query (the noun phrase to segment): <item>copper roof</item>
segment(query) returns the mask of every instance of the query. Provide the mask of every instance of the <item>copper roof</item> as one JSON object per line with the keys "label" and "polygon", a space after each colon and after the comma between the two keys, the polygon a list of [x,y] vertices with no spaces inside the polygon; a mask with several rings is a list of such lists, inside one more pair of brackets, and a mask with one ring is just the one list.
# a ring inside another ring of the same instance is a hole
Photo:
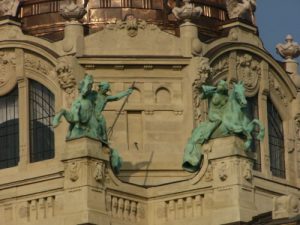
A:
{"label": "copper roof", "polygon": [[[127,14],[132,14],[137,18],[145,20],[150,23],[156,24],[162,29],[174,34],[178,33],[178,23],[174,17],[163,3],[163,0],[89,0],[87,6],[87,13],[85,16],[83,21],[86,26],[86,34],[91,33],[102,29],[105,24],[109,23],[113,23],[118,19],[123,19]],[[63,38],[62,32],[64,25],[64,19],[59,15],[60,5],[64,2],[59,0],[24,0],[19,11],[19,16],[22,22],[23,31],[31,35],[42,37],[55,41]],[[225,6],[225,0],[194,0],[194,4],[202,6],[203,10],[203,16],[195,22],[199,27],[204,37],[214,37],[216,29],[215,28],[219,23],[228,19]],[[175,0],[168,0],[168,6],[175,7]],[[78,2],[82,2],[86,0],[78,0]]]}

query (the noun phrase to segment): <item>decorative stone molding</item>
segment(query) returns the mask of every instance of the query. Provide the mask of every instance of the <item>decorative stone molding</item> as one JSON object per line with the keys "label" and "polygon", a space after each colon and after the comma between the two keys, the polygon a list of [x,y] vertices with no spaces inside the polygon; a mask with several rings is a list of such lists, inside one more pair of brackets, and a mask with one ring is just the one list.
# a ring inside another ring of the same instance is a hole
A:
{"label": "decorative stone molding", "polygon": [[36,199],[34,199],[27,201],[27,208],[24,208],[28,217],[28,221],[33,222],[37,220],[46,219],[48,219],[54,217],[55,205],[55,196],[46,196],[48,197],[43,197]]}
{"label": "decorative stone molding", "polygon": [[85,8],[87,3],[82,6],[81,6],[75,2],[78,2],[75,0],[69,0],[68,4],[63,7],[60,11],[60,15],[66,20],[71,21],[77,21],[83,18],[83,17],[87,12]]}
{"label": "decorative stone molding", "polygon": [[271,73],[269,76],[269,83],[271,91],[273,89],[274,91],[281,100],[283,102],[284,106],[287,106],[288,104],[288,98],[285,92],[282,87],[281,87],[279,83],[274,77]]}
{"label": "decorative stone molding", "polygon": [[50,71],[52,71],[52,66],[47,62],[43,60],[41,60],[41,58],[31,54],[25,54],[24,59],[25,57],[24,63],[24,67],[29,70],[34,70],[39,72],[47,76],[49,75]]}
{"label": "decorative stone molding", "polygon": [[285,196],[275,197],[273,199],[273,203],[272,218],[274,219],[278,219],[291,217],[299,215],[300,211],[300,205],[299,198],[294,195],[290,194]]}
{"label": "decorative stone molding", "polygon": [[69,165],[69,179],[73,182],[77,181],[79,178],[79,173],[80,165],[79,163],[75,161],[76,162],[71,162]]}
{"label": "decorative stone molding", "polygon": [[189,0],[183,0],[184,4],[183,6],[179,8],[180,7],[174,7],[172,11],[172,12],[174,15],[178,20],[182,20],[185,22],[187,22],[195,18],[196,18],[200,17],[203,11],[201,7],[195,7],[195,5]]}
{"label": "decorative stone molding", "polygon": [[106,29],[111,30],[127,30],[127,32],[128,36],[133,37],[134,37],[138,34],[138,30],[140,29],[144,30],[147,29],[154,30],[158,29],[158,27],[152,24],[147,24],[146,21],[139,19],[135,18],[134,16],[130,14],[131,15],[127,15],[124,21],[118,20],[117,20],[116,24],[108,24],[106,27]]}
{"label": "decorative stone molding", "polygon": [[17,16],[17,12],[20,1],[21,0],[0,0],[0,16],[15,16],[13,17]]}
{"label": "decorative stone molding", "polygon": [[215,79],[213,78],[218,77],[220,76],[227,71],[228,71],[229,67],[228,55],[223,55],[225,56],[222,56],[213,62],[211,66],[212,68],[212,75],[211,79]]}
{"label": "decorative stone molding", "polygon": [[106,171],[105,170],[105,165],[103,161],[100,161],[95,163],[95,167],[93,175],[94,179],[98,182],[104,184],[105,180]]}
{"label": "decorative stone molding", "polygon": [[253,24],[255,24],[255,21],[254,12],[256,8],[256,0],[226,0],[226,8],[230,19],[239,18],[247,19],[251,21],[252,21]]}
{"label": "decorative stone molding", "polygon": [[16,57],[14,52],[10,51],[0,51],[0,87],[4,86],[9,80],[10,79],[15,76],[16,64]]}
{"label": "decorative stone molding", "polygon": [[293,37],[291,35],[287,35],[284,44],[281,43],[276,45],[276,49],[278,54],[282,57],[287,60],[289,59],[291,60],[297,58],[300,54],[300,45],[296,42],[293,41]]}
{"label": "decorative stone molding", "polygon": [[75,91],[76,85],[76,80],[73,74],[73,70],[70,64],[65,61],[64,59],[60,59],[55,69],[57,77],[58,82],[60,86],[66,93],[70,95],[71,94]]}
{"label": "decorative stone molding", "polygon": [[295,136],[296,140],[300,142],[300,114],[297,114],[294,119],[295,121]]}
{"label": "decorative stone molding", "polygon": [[172,199],[170,200],[165,201],[165,208],[166,216],[165,216],[167,221],[172,221],[178,219],[182,219],[194,217],[198,217],[202,215],[203,201],[204,195],[198,194],[199,195],[190,196],[183,198]]}
{"label": "decorative stone molding", "polygon": [[242,168],[242,175],[243,177],[246,181],[251,182],[253,177],[252,170],[252,164],[248,161],[243,160],[241,161],[242,165],[241,164]]}
{"label": "decorative stone molding", "polygon": [[211,163],[210,163],[207,168],[204,178],[205,181],[208,182],[213,181],[213,167]]}
{"label": "decorative stone molding", "polygon": [[227,162],[221,162],[221,164],[218,169],[218,175],[221,181],[225,181],[228,177],[228,167],[226,163]]}
{"label": "decorative stone molding", "polygon": [[257,89],[259,84],[259,81],[261,77],[261,67],[260,62],[251,55],[246,53],[247,54],[238,55],[237,60],[237,69],[238,79],[243,81],[244,83],[244,87],[245,87],[247,91],[253,91]]}
{"label": "decorative stone molding", "polygon": [[209,59],[204,57],[197,57],[196,60],[196,68],[197,77],[194,81],[192,85],[193,98],[194,112],[194,119],[196,122],[200,122],[202,120],[203,112],[202,105],[201,105],[203,101],[201,101],[200,96],[199,90],[201,86],[201,85],[205,83],[209,76],[211,76],[213,70],[212,69],[209,64]]}
{"label": "decorative stone molding", "polygon": [[136,221],[145,217],[144,212],[145,214],[142,204],[137,201],[123,197],[107,194],[106,197],[106,209],[110,215],[114,218],[119,218],[126,221]]}

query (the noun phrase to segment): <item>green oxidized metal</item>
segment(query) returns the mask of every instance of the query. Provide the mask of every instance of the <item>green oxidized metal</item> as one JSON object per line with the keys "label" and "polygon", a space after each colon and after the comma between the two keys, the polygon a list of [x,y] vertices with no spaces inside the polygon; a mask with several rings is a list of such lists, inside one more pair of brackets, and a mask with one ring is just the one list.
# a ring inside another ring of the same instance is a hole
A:
{"label": "green oxidized metal", "polygon": [[113,170],[117,173],[119,172],[122,164],[122,160],[117,150],[110,147],[108,141],[107,135],[106,122],[104,117],[102,113],[106,106],[107,102],[120,100],[122,98],[131,94],[132,92],[132,88],[130,88],[126,91],[118,93],[112,97],[106,93],[111,89],[109,83],[105,82],[101,82],[99,86],[99,91],[92,91],[93,83],[93,77],[90,75],[85,75],[84,79],[80,82],[79,87],[79,95],[73,102],[70,111],[63,109],[58,113],[54,116],[52,123],[55,128],[60,123],[61,117],[65,117],[65,118],[69,124],[68,132],[66,138],[68,140],[84,137],[88,137],[99,140],[106,146],[110,149],[110,155],[111,163]]}
{"label": "green oxidized metal", "polygon": [[255,125],[259,125],[260,131],[257,137],[261,141],[264,136],[264,127],[257,118],[250,121],[246,114],[247,101],[245,97],[245,89],[242,81],[233,85],[233,89],[229,92],[226,81],[222,80],[218,82],[217,87],[203,85],[201,88],[202,94],[202,98],[209,98],[209,103],[208,120],[200,123],[193,131],[186,145],[183,160],[183,168],[190,172],[194,172],[200,169],[200,161],[202,156],[202,152],[201,148],[204,143],[210,139],[232,135],[238,135],[246,138],[245,145],[245,150],[249,150],[253,139],[251,133],[253,130]]}

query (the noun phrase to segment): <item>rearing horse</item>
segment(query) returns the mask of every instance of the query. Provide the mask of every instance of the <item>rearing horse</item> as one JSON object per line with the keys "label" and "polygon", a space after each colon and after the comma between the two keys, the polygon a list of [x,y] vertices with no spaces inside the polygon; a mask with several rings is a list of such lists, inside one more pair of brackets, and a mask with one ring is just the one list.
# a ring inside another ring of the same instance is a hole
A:
{"label": "rearing horse", "polygon": [[62,117],[63,115],[70,125],[69,126],[68,134],[66,138],[67,140],[81,137],[86,136],[97,139],[99,139],[97,129],[97,121],[95,117],[93,102],[93,91],[92,93],[93,77],[90,75],[85,75],[84,79],[80,82],[79,87],[79,95],[72,104],[70,112],[63,108],[59,113],[55,115],[52,122],[54,127],[58,126]]}
{"label": "rearing horse", "polygon": [[[218,108],[217,119],[215,121],[210,119],[206,121],[200,123],[193,131],[191,136],[186,144],[185,149],[182,166],[186,170],[190,172],[194,172],[198,170],[200,166],[201,156],[202,158],[202,152],[201,148],[204,143],[210,139],[215,138],[223,137],[233,135],[237,135],[246,137],[245,146],[245,150],[249,150],[253,139],[251,133],[253,130],[255,125],[258,125],[260,130],[257,136],[258,140],[262,140],[264,136],[264,128],[260,121],[256,119],[250,120],[247,116],[246,110],[247,102],[245,95],[245,89],[242,82],[238,83],[234,85],[228,96],[228,100],[223,102],[226,104],[219,109]],[[221,84],[221,88],[225,83],[225,81],[220,81],[218,85]],[[226,95],[222,97],[226,100]],[[212,91],[216,91],[213,88]]]}
{"label": "rearing horse", "polygon": [[226,136],[233,134],[243,135],[246,137],[245,146],[245,150],[249,150],[253,139],[251,133],[254,129],[255,125],[259,125],[259,133],[256,138],[262,140],[264,136],[264,128],[258,119],[253,119],[251,122],[247,115],[246,111],[247,101],[245,95],[245,89],[243,84],[244,83],[241,82],[234,84],[233,89],[230,93],[228,101],[226,106],[222,115],[222,122],[218,128],[212,133],[211,138]]}

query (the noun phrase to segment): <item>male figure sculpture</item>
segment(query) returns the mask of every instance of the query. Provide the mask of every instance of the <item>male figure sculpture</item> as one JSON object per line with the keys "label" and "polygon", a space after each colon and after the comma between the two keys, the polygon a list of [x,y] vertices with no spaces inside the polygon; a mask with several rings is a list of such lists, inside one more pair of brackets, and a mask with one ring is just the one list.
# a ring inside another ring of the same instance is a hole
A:
{"label": "male figure sculpture", "polygon": [[110,91],[110,85],[108,82],[104,81],[98,85],[98,92],[96,93],[95,104],[95,112],[96,118],[98,122],[98,132],[100,139],[102,143],[108,144],[108,138],[107,134],[106,121],[102,113],[107,103],[113,101],[117,101],[121,99],[126,96],[130,95],[134,89],[130,88],[125,91],[120,92],[115,95],[108,95],[107,92]]}
{"label": "male figure sculpture", "polygon": [[202,154],[201,146],[210,139],[215,138],[223,137],[231,135],[237,135],[245,139],[245,150],[248,150],[253,140],[251,132],[253,131],[255,125],[259,125],[260,131],[257,137],[261,141],[264,136],[264,128],[260,122],[256,119],[251,120],[247,117],[246,112],[247,101],[245,95],[245,89],[242,82],[233,85],[233,88],[229,93],[226,81],[222,80],[218,82],[217,87],[202,85],[202,98],[210,98],[209,105],[208,120],[202,122],[194,129],[190,138],[189,139],[185,149],[183,160],[183,168],[190,172],[196,172],[200,167],[200,162]]}

